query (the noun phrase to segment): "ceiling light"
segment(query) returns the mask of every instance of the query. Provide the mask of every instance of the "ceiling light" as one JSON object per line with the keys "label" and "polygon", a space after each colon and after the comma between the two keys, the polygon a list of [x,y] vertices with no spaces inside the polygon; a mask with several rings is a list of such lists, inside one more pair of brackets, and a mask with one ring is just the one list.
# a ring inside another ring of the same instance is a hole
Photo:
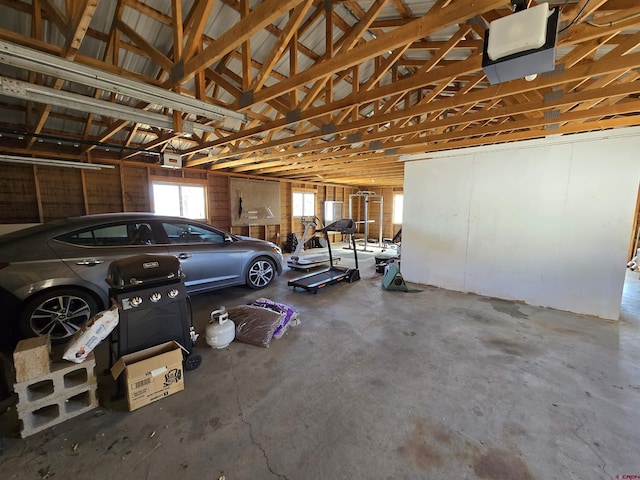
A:
{"label": "ceiling light", "polygon": [[222,120],[226,117],[246,123],[247,119],[246,114],[241,113],[158,87],[71,61],[5,41],[0,41],[0,62],[20,68],[39,73],[120,94],[182,112],[218,120]]}
{"label": "ceiling light", "polygon": [[[174,130],[173,117],[140,109],[129,106],[96,99],[75,93],[63,91],[40,85],[33,84],[0,76],[0,95],[21,99],[103,116],[110,116],[123,120],[148,125],[167,130]],[[213,127],[185,120],[182,123],[184,132],[191,133],[196,128],[205,131],[213,131]]]}

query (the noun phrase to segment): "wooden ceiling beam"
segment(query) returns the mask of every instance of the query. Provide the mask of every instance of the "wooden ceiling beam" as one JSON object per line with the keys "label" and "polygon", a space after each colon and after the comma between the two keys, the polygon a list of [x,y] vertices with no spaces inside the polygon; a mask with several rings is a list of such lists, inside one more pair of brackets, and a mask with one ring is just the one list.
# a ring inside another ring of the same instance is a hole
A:
{"label": "wooden ceiling beam", "polygon": [[170,26],[172,25],[173,21],[172,17],[168,16],[148,5],[143,2],[136,0],[118,0],[119,4],[130,8],[138,12],[143,15],[159,22],[165,25]]}
{"label": "wooden ceiling beam", "polygon": [[[444,99],[404,111],[395,111],[380,117],[352,122],[348,126],[342,125],[336,127],[336,134],[342,131],[355,130],[378,123],[389,122],[416,115],[426,114],[435,110],[451,108],[471,103],[477,103],[489,100],[498,95],[503,96],[512,95],[540,88],[549,88],[556,85],[562,85],[575,79],[586,78],[607,74],[609,72],[623,72],[632,68],[640,68],[640,53],[636,53],[614,58],[603,59],[591,65],[579,65],[567,71],[562,75],[549,77],[544,79],[540,78],[533,82],[528,82],[524,80],[517,80],[504,85],[499,85],[453,97],[449,99]],[[281,143],[286,143],[313,138],[314,134],[310,133],[299,139],[293,138],[284,139]],[[447,69],[443,68],[434,72],[437,73]],[[321,132],[315,132],[316,136],[320,136]],[[263,149],[269,145],[262,145]],[[281,123],[287,123],[283,119]],[[215,158],[219,160],[223,158]]]}
{"label": "wooden ceiling beam", "polygon": [[263,102],[282,95],[297,87],[322,78],[360,63],[388,51],[399,47],[426,36],[432,32],[446,28],[452,25],[462,23],[479,13],[505,5],[505,0],[479,0],[472,3],[459,3],[435,12],[430,11],[422,17],[411,22],[404,27],[357,46],[351,49],[346,49],[336,56],[288,78],[271,87],[264,89],[256,95],[251,105]]}
{"label": "wooden ceiling beam", "polygon": [[402,17],[407,18],[411,16],[411,12],[405,3],[401,0],[392,0],[392,2],[396,10]]}
{"label": "wooden ceiling beam", "polygon": [[203,52],[183,63],[177,64],[172,73],[172,83],[181,83],[190,78],[197,72],[207,68],[228,53],[236,48],[256,33],[305,0],[265,0],[246,16],[243,21],[234,25],[217,39],[206,47]]}
{"label": "wooden ceiling beam", "polygon": [[[243,172],[260,170],[260,173],[276,173],[288,170],[295,166],[307,167],[316,166],[328,166],[340,164],[345,161],[345,157],[332,158],[331,153],[324,153],[320,154],[309,154],[298,157],[297,155],[284,160],[277,160],[267,161],[261,160],[256,163],[248,164],[233,168],[232,172]],[[379,159],[382,158],[388,158],[388,155],[384,153],[366,153],[363,155],[354,155],[346,158],[360,159],[365,158]]]}
{"label": "wooden ceiling beam", "polygon": [[[388,57],[383,60],[376,73],[373,74],[364,84],[360,86],[359,91],[368,91],[375,87],[376,85],[388,71],[406,51],[409,46],[405,45],[396,49],[390,53]],[[351,107],[345,109],[337,115],[332,122],[338,125],[343,123],[344,121],[354,109],[358,109],[360,105],[356,104]]]}
{"label": "wooden ceiling beam", "polygon": [[[362,171],[363,168],[369,169],[373,167],[394,169],[398,168],[403,169],[403,164],[397,164],[398,160],[398,156],[380,156],[377,158],[368,155],[357,157],[342,157],[339,162],[329,165],[319,163],[301,167],[298,165],[290,167],[291,175],[297,175],[302,172],[309,171],[315,173],[336,175],[334,174],[356,171]],[[288,171],[282,169],[281,174],[286,176]]]}
{"label": "wooden ceiling beam", "polygon": [[[77,5],[73,12],[68,12],[68,18],[66,22],[67,27],[65,31],[65,41],[61,51],[62,58],[69,60],[74,59],[83,40],[90,22],[95,12],[99,0],[84,0],[81,4]],[[52,108],[48,103],[43,107],[39,117],[32,128],[33,132],[37,134],[41,132]],[[64,81],[58,78],[54,82],[51,88],[58,90],[62,88]],[[33,146],[36,137],[32,137],[29,143],[29,147]],[[48,8],[53,6],[48,3],[48,0],[43,0]]]}
{"label": "wooden ceiling beam", "polygon": [[62,34],[66,37],[67,27],[68,18],[66,18],[63,12],[54,4],[49,0],[40,0],[40,4],[42,8],[46,13],[46,18],[50,19],[53,25],[55,25]]}
{"label": "wooden ceiling beam", "polygon": [[152,45],[141,35],[127,24],[121,19],[117,20],[116,27],[142,50],[148,58],[152,60],[166,72],[171,72],[174,63],[167,56]]}
{"label": "wooden ceiling beam", "polygon": [[[465,130],[464,132],[459,132],[454,130],[438,135],[430,135],[426,138],[424,143],[458,140],[474,136],[493,137],[499,138],[500,134],[511,131],[534,129],[536,127],[542,127],[559,123],[576,122],[585,119],[597,117],[605,117],[615,115],[623,115],[640,112],[640,100],[635,100],[625,103],[619,103],[614,105],[594,108],[587,111],[574,111],[562,113],[559,117],[553,118],[542,118],[521,120],[509,122],[504,124],[484,125]],[[406,146],[407,142],[402,141],[396,143],[398,147]],[[546,134],[555,134],[555,130],[549,130]]]}
{"label": "wooden ceiling beam", "polygon": [[449,140],[443,143],[435,142],[409,148],[403,149],[402,153],[407,155],[425,153],[478,146],[488,145],[526,140],[545,137],[551,134],[555,135],[564,134],[579,133],[637,125],[637,119],[632,116],[624,116],[615,118],[603,120],[591,121],[587,123],[562,125],[556,130],[550,131],[542,128],[525,131],[521,131],[486,137],[479,136],[455,141]]}
{"label": "wooden ceiling beam", "polygon": [[[424,142],[414,139],[398,142],[390,142],[386,139],[410,134],[421,133],[433,128],[450,127],[469,122],[480,122],[509,117],[526,111],[551,110],[563,104],[570,104],[575,103],[577,99],[585,101],[599,94],[591,91],[571,94],[562,99],[552,102],[543,102],[498,108],[460,117],[451,117],[403,128],[399,128],[362,136],[360,143],[367,144],[374,150],[381,147],[370,143],[387,140],[381,144],[382,149],[394,148]],[[489,127],[483,126],[481,131],[484,135],[522,128],[529,128],[556,123],[561,120],[546,119],[538,118],[509,122],[508,127],[502,126],[495,132]],[[349,147],[351,143],[347,138],[324,143],[319,147],[315,145],[296,148],[294,153],[303,155],[321,148],[342,148]],[[617,86],[610,91],[614,95],[626,95],[630,93],[640,92],[640,86],[630,83]],[[637,105],[626,105],[609,106],[609,110],[604,110],[603,116],[621,112],[626,113],[633,110]],[[250,159],[238,160],[217,164],[216,169],[233,167],[255,162],[257,158],[251,157]],[[590,113],[578,112],[570,112],[567,122],[590,117]],[[279,159],[283,153],[259,154],[260,160]],[[454,130],[434,138],[457,138],[458,133]],[[355,150],[360,153],[371,151],[368,147],[361,147]],[[473,130],[466,129],[465,136],[473,134]],[[349,152],[349,149],[344,149],[343,152]],[[224,155],[228,158],[233,155]]]}
{"label": "wooden ceiling beam", "polygon": [[203,41],[203,35],[204,29],[210,17],[211,11],[215,3],[215,0],[198,0],[193,6],[190,12],[190,19],[186,33],[189,36],[183,50],[182,59],[191,59],[196,53],[200,45],[201,48]]}
{"label": "wooden ceiling beam", "polygon": [[[289,124],[320,117],[332,112],[341,110],[355,104],[370,102],[392,95],[397,92],[406,92],[424,85],[435,83],[449,76],[457,76],[481,70],[481,57],[476,55],[473,59],[453,65],[441,68],[427,74],[419,76],[412,76],[394,83],[373,89],[369,91],[350,95],[327,105],[311,108],[300,113],[300,120],[289,120],[282,118],[257,128],[236,133],[227,138],[207,144],[207,148],[217,147],[222,144],[250,135],[258,134],[272,128],[278,128]],[[357,122],[352,122],[354,125],[353,129],[360,128],[365,121],[367,125],[377,123],[375,119],[365,119]]]}
{"label": "wooden ceiling beam", "polygon": [[[409,50],[423,50],[434,51],[441,50],[448,41],[419,40],[409,44]],[[477,50],[483,48],[483,40],[478,40],[468,39],[456,43],[453,49],[462,50]]]}
{"label": "wooden ceiling beam", "polygon": [[600,17],[595,21],[591,21],[571,26],[566,35],[562,36],[558,39],[558,43],[562,45],[567,45],[581,43],[586,41],[604,37],[640,25],[640,6],[636,5],[634,8],[630,8],[624,11]]}
{"label": "wooden ceiling beam", "polygon": [[255,92],[260,90],[269,77],[277,62],[280,58],[282,54],[289,45],[291,40],[294,36],[300,24],[309,10],[313,3],[313,0],[305,0],[293,9],[289,17],[287,24],[278,37],[274,45],[263,63],[261,68],[249,89]]}
{"label": "wooden ceiling beam", "polygon": [[[375,0],[366,15],[349,31],[339,40],[334,48],[328,48],[326,54],[316,63],[322,65],[333,57],[333,52],[342,52],[349,51],[358,41],[376,15],[384,6],[388,0]],[[297,107],[302,111],[306,110],[313,102],[335,72],[315,79],[314,83],[305,97]],[[331,16],[331,9],[326,13]],[[332,41],[328,37],[327,42]]]}
{"label": "wooden ceiling beam", "polygon": [[173,59],[182,59],[183,55],[184,41],[184,27],[182,5],[182,0],[171,0],[171,4],[173,20],[172,24],[173,40]]}

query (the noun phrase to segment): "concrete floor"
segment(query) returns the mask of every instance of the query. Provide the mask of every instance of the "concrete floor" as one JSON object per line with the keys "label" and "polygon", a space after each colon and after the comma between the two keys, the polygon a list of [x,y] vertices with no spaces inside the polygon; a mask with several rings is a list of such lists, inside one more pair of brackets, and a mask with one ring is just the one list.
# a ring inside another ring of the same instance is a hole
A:
{"label": "concrete floor", "polygon": [[235,342],[228,349],[214,350],[199,342],[203,365],[185,375],[185,390],[132,413],[121,403],[110,404],[24,440],[15,437],[5,440],[5,453],[0,458],[1,479],[57,478],[218,479],[410,479],[611,479],[640,474],[640,283],[637,273],[628,273],[622,319],[614,322],[510,302],[430,288],[418,294],[383,291],[371,257],[361,261],[363,281],[327,287],[316,295],[290,289],[285,282],[297,273],[289,272],[272,286],[259,292],[238,288],[193,297],[196,328],[203,333],[210,311],[221,305],[234,306],[264,296],[296,307],[302,323],[266,349]]}

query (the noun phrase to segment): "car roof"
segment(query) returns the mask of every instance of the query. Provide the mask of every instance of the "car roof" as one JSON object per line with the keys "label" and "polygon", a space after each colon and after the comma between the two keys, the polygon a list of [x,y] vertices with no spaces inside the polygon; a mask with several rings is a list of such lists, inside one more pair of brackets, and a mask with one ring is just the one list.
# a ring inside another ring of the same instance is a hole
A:
{"label": "car roof", "polygon": [[[42,256],[47,257],[41,245],[61,235],[79,230],[113,222],[126,221],[145,221],[155,220],[173,222],[187,222],[211,228],[216,228],[202,222],[180,217],[160,215],[147,212],[128,212],[124,213],[110,213],[68,217],[25,228],[0,236],[0,260],[5,261],[17,258],[35,260]],[[239,238],[226,232],[234,238]]]}
{"label": "car roof", "polygon": [[0,245],[10,243],[17,240],[37,237],[41,239],[48,239],[56,237],[61,234],[72,231],[76,229],[89,228],[95,225],[126,220],[161,220],[182,222],[187,221],[198,224],[205,225],[204,223],[182,217],[168,216],[147,212],[125,212],[123,213],[109,213],[67,217],[62,219],[56,220],[14,231],[0,236]]}

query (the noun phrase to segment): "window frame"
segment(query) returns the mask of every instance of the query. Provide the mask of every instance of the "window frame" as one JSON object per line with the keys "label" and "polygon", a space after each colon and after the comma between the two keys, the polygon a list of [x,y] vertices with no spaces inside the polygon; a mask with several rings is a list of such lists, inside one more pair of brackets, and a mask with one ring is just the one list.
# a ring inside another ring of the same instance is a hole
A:
{"label": "window frame", "polygon": [[[152,178],[150,182],[152,211],[158,215],[171,216],[177,216],[196,221],[206,222],[208,218],[208,208],[209,204],[208,197],[208,183],[201,181],[190,181],[187,179],[182,179],[179,181],[173,181],[166,179],[154,179]],[[156,211],[155,189],[155,185],[163,185],[176,186],[179,188],[180,212],[178,215],[161,212]],[[203,190],[203,205],[204,217],[200,218],[190,217],[186,216],[183,209],[182,192],[182,187],[201,187]]]}
{"label": "window frame", "polygon": [[[315,217],[317,208],[317,191],[310,189],[293,189],[292,194],[292,202],[291,207],[292,217],[298,218],[307,217]],[[295,202],[294,198],[296,194],[302,194],[302,215],[297,215],[295,211]],[[305,212],[304,208],[305,204],[305,195],[313,195],[313,212],[309,213]]]}

